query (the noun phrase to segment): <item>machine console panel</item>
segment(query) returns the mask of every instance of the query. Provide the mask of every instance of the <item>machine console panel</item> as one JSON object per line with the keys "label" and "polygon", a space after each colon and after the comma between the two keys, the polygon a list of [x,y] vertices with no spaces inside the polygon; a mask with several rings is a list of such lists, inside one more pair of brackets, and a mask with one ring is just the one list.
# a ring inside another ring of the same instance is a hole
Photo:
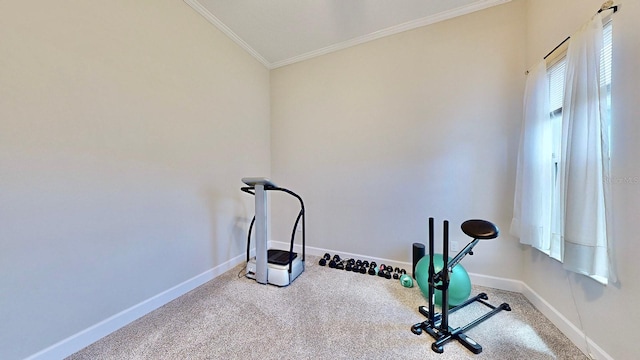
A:
{"label": "machine console panel", "polygon": [[272,181],[267,178],[263,177],[244,177],[246,178],[242,178],[242,182],[249,186],[262,185],[268,186],[277,187]]}

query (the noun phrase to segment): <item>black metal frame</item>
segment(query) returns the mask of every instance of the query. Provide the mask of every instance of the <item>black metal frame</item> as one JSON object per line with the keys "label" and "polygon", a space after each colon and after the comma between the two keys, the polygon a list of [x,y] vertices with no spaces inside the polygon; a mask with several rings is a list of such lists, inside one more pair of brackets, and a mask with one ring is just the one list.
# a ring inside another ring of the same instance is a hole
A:
{"label": "black metal frame", "polygon": [[[305,209],[303,200],[299,195],[288,189],[266,184],[264,187],[264,191],[279,191],[284,192],[298,199],[301,207],[293,227],[290,244],[289,255],[289,264],[288,273],[291,274],[294,255],[293,249],[294,245],[296,230],[301,219],[302,221],[302,261],[305,262],[305,249],[306,245],[305,234]],[[255,223],[255,214],[249,228],[247,239],[247,244],[246,257],[248,263],[250,259],[250,246],[252,229]],[[240,187],[242,191],[255,196],[255,186]]]}
{"label": "black metal frame", "polygon": [[[449,262],[448,257],[449,253],[448,240],[448,221],[444,220],[443,239],[443,269],[436,274],[434,267],[434,219],[429,217],[429,247],[428,288],[428,309],[421,305],[418,310],[427,317],[426,321],[412,325],[411,330],[414,334],[419,335],[424,331],[436,340],[431,347],[434,352],[442,353],[444,344],[452,340],[457,340],[464,346],[475,354],[482,352],[482,346],[467,336],[465,332],[503,310],[512,311],[508,303],[503,303],[496,307],[486,302],[488,298],[485,293],[481,293],[463,303],[449,309],[448,302],[449,272],[467,255],[472,255],[474,246],[479,242],[480,238],[475,238],[459,253]],[[452,329],[448,323],[448,316],[474,302],[479,302],[490,308],[491,310],[463,327]],[[435,313],[434,294],[436,289],[442,291],[442,306],[441,313]],[[441,285],[436,285],[441,281]]]}

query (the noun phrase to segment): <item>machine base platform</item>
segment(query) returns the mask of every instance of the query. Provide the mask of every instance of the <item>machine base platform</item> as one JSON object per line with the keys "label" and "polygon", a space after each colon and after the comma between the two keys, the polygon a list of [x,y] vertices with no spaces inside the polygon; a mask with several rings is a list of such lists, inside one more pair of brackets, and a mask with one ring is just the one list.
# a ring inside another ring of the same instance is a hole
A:
{"label": "machine base platform", "polygon": [[[267,267],[267,283],[270,284],[282,287],[287,286],[297,278],[304,270],[304,261],[302,261],[300,257],[295,256],[292,262],[291,274],[288,273],[289,267],[288,261],[282,261],[282,253],[286,253],[288,256],[288,252],[278,251],[281,254],[274,254],[272,250],[268,250],[275,256],[269,256],[270,260]],[[256,258],[252,257],[247,264],[246,273],[246,278],[255,279],[256,263]],[[275,264],[271,262],[272,257],[278,258]]]}

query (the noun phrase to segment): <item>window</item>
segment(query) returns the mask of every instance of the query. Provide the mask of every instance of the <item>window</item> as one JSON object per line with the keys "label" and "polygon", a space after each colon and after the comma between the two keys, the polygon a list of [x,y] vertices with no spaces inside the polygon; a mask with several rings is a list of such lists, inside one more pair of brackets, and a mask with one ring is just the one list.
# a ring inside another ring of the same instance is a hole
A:
{"label": "window", "polygon": [[562,120],[562,106],[564,94],[564,88],[566,64],[566,48],[565,53],[550,67],[547,74],[549,86],[549,101],[552,138],[551,143],[552,147],[551,151],[552,159],[551,163],[552,167],[551,201],[552,207],[551,214],[552,218],[551,223],[551,239],[549,248],[547,254],[556,259],[561,261],[561,241],[559,236],[555,236],[558,232],[560,202],[559,185],[559,176],[561,156]]}
{"label": "window", "polygon": [[[562,140],[563,103],[565,91],[566,60],[566,48],[561,53],[548,63],[547,75],[549,87],[548,91],[552,137],[552,159],[551,163],[553,178],[551,186],[552,205],[551,216],[552,237],[549,250],[544,252],[556,259],[562,261],[562,245],[561,236],[557,236],[560,219],[560,175]],[[600,88],[606,95],[605,110],[610,120],[611,108],[612,39],[612,24],[609,20],[603,27],[603,46],[600,58]],[[596,279],[602,282],[607,282],[602,279]],[[610,121],[607,126],[610,131]],[[605,155],[610,157],[610,152]],[[607,134],[612,133],[607,130]]]}
{"label": "window", "polygon": [[530,245],[562,262],[565,269],[589,276],[603,284],[616,278],[609,258],[610,250],[608,220],[612,216],[608,204],[610,195],[609,178],[609,161],[612,54],[612,23],[595,16],[572,36],[568,47],[554,52],[555,57],[540,61],[528,76],[525,90],[524,116],[519,149],[511,233],[520,239],[521,243]]}

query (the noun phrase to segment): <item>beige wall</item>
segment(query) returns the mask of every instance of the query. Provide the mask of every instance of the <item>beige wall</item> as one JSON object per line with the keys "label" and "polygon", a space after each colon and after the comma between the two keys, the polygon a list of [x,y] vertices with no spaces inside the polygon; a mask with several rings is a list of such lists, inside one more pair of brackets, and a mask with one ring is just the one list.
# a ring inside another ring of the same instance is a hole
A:
{"label": "beige wall", "polygon": [[[430,216],[436,217],[438,244],[441,238],[442,220],[451,220],[451,238],[463,246],[469,240],[459,229],[461,222],[470,218],[484,218],[494,221],[504,231],[499,239],[481,244],[476,255],[465,260],[465,267],[472,272],[517,279],[521,278],[521,251],[517,242],[507,232],[511,217],[517,145],[525,67],[525,9],[523,1],[517,1],[466,16],[388,37],[271,71],[272,170],[274,179],[299,191],[308,203],[308,244],[315,247],[407,262],[411,261],[411,243],[427,241],[427,221]],[[273,238],[286,241],[291,224],[290,215],[283,222],[274,217]]]}
{"label": "beige wall", "polygon": [[[620,280],[619,284],[603,286],[585,277],[564,271],[559,263],[535,251],[526,248],[524,262],[524,281],[567,318],[607,353],[616,359],[629,359],[637,357],[637,326],[640,316],[636,303],[640,295],[638,256],[640,249],[637,233],[637,220],[640,213],[640,164],[636,158],[640,151],[640,146],[637,140],[640,136],[640,126],[638,122],[640,89],[638,62],[640,58],[640,24],[637,17],[640,12],[640,1],[624,1],[618,13],[614,15],[613,35],[612,126],[613,227],[616,264]],[[578,30],[601,5],[602,0],[567,0],[558,2],[553,0],[528,0],[527,5],[527,63],[530,67],[567,36]]]}
{"label": "beige wall", "polygon": [[269,174],[269,71],[252,58],[182,1],[1,1],[0,6],[0,200],[0,359],[21,359],[243,253],[245,246],[245,220],[253,211],[252,200],[239,191],[241,177],[254,174]]}

